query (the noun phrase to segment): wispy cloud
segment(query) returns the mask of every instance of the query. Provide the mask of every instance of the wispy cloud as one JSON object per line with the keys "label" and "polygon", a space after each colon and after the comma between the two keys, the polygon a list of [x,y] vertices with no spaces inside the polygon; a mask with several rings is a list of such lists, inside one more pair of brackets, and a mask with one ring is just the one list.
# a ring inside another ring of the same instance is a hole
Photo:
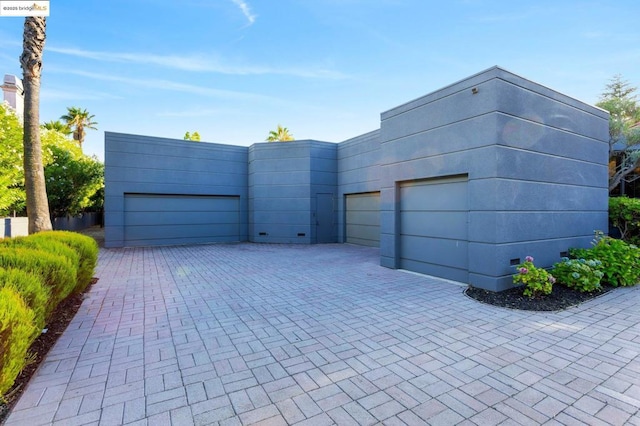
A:
{"label": "wispy cloud", "polygon": [[50,72],[59,72],[102,81],[109,81],[121,83],[139,87],[150,88],[156,90],[167,90],[195,94],[201,96],[211,97],[230,100],[243,100],[277,102],[281,101],[278,99],[258,94],[243,92],[224,90],[161,79],[138,79],[107,74],[88,72],[79,70],[59,69],[54,69]]}
{"label": "wispy cloud", "polygon": [[232,0],[235,5],[239,7],[241,11],[248,21],[248,25],[252,25],[255,21],[257,17],[257,15],[253,14],[250,7],[248,3],[242,0]]}
{"label": "wispy cloud", "polygon": [[268,66],[254,65],[229,65],[213,58],[208,54],[182,56],[178,55],[162,55],[143,53],[111,52],[95,51],[73,48],[63,48],[52,46],[47,49],[54,53],[105,62],[119,62],[158,66],[185,71],[202,72],[209,72],[232,75],[263,75],[267,74],[292,76],[308,78],[343,79],[347,76],[339,72],[319,67],[311,66],[304,68],[297,67],[289,68],[276,68]]}
{"label": "wispy cloud", "polygon": [[107,93],[101,92],[88,92],[78,91],[74,89],[72,90],[54,89],[42,88],[40,95],[41,99],[49,101],[86,100],[104,100],[109,99],[113,100],[122,99],[122,97]]}

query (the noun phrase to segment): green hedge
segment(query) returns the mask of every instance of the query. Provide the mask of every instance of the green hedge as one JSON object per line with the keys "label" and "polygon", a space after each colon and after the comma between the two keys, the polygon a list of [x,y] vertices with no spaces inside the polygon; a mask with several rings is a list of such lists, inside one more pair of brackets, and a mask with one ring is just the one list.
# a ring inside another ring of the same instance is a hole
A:
{"label": "green hedge", "polygon": [[37,241],[55,241],[66,245],[79,255],[79,261],[77,275],[77,286],[74,290],[80,292],[84,291],[91,281],[97,264],[99,250],[98,245],[93,238],[77,233],[65,231],[48,231],[31,235],[27,238]]}
{"label": "green hedge", "polygon": [[36,338],[59,303],[75,291],[82,292],[90,282],[97,264],[98,246],[92,238],[79,234],[63,231],[51,231],[31,235],[27,237],[4,240],[0,241],[0,399],[13,384],[17,376],[29,360],[28,349]]}
{"label": "green hedge", "polygon": [[42,250],[17,246],[15,247],[0,247],[0,267],[19,269],[37,276],[41,278],[50,291],[51,296],[47,304],[46,311],[48,316],[59,303],[72,293],[77,283],[77,269],[68,258]]}
{"label": "green hedge", "polygon": [[9,288],[17,292],[24,300],[29,308],[34,312],[34,322],[38,329],[43,329],[46,323],[47,305],[50,298],[50,290],[44,283],[41,277],[23,271],[18,269],[6,269],[0,268],[0,288]]}
{"label": "green hedge", "polygon": [[0,288],[0,395],[4,395],[12,386],[17,376],[29,361],[28,350],[31,344],[39,334],[40,330],[35,324],[34,312],[28,307],[18,292],[8,287]]}

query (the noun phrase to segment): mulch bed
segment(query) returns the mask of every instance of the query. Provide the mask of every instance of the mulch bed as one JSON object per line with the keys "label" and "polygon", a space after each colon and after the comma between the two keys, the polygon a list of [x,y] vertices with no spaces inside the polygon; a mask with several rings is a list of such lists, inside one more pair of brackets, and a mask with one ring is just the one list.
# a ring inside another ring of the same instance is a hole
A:
{"label": "mulch bed", "polygon": [[27,365],[19,375],[16,380],[12,388],[5,396],[6,401],[0,401],[0,424],[3,424],[11,409],[17,402],[24,391],[29,381],[47,354],[65,330],[79,309],[84,299],[85,295],[98,280],[98,278],[93,278],[90,284],[83,293],[73,294],[60,303],[50,318],[52,318],[46,326],[47,332],[40,335],[35,341],[30,348],[29,353],[34,355],[33,362]]}
{"label": "mulch bed", "polygon": [[532,299],[523,295],[523,287],[516,287],[500,292],[493,292],[473,287],[470,287],[465,290],[465,294],[469,297],[484,303],[496,306],[520,310],[539,311],[560,311],[592,299],[614,289],[612,286],[604,285],[600,291],[589,293],[582,293],[571,289],[562,285],[554,285],[552,294]]}

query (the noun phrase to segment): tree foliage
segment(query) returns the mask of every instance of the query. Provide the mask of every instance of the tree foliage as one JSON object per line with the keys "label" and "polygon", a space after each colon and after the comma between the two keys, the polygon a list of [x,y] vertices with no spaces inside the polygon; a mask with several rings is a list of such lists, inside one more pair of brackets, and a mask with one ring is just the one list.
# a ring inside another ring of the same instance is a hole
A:
{"label": "tree foliage", "polygon": [[95,116],[89,113],[86,109],[82,109],[78,107],[67,107],[67,114],[61,116],[60,119],[65,121],[67,127],[72,130],[74,140],[78,141],[81,150],[86,134],[85,129],[90,129],[94,130],[98,129],[95,127],[98,123],[93,120]]}
{"label": "tree foliage", "polygon": [[0,216],[9,216],[11,212],[24,210],[26,201],[24,187],[23,158],[23,149],[22,144],[23,132],[22,127],[14,111],[10,108],[8,104],[4,103],[0,105],[0,145],[3,149],[0,149]]}
{"label": "tree foliage", "polygon": [[65,135],[66,136],[70,135],[73,133],[72,131],[67,124],[63,123],[59,120],[51,120],[51,121],[43,123],[41,126],[42,129],[51,130],[53,130],[61,133]]}
{"label": "tree foliage", "polygon": [[[101,208],[103,203],[104,167],[96,158],[83,155],[77,143],[56,130],[41,129],[42,155],[50,212],[51,216],[74,215],[86,210],[93,210]],[[0,216],[6,216],[15,212],[24,215],[25,201],[24,178],[22,160],[22,140],[23,130],[16,116],[8,106],[2,105],[0,109],[0,143],[3,148],[0,152]]]}
{"label": "tree foliage", "polygon": [[270,131],[266,141],[270,142],[274,142],[278,141],[280,142],[293,141],[295,140],[293,136],[289,131],[289,129],[278,124],[276,130]]}
{"label": "tree foliage", "polygon": [[606,86],[600,100],[596,105],[610,112],[609,129],[609,143],[610,159],[617,159],[615,168],[610,172],[609,191],[613,190],[636,169],[640,166],[640,119],[640,108],[635,93],[637,89],[624,80],[621,75],[615,75]]}
{"label": "tree foliage", "polygon": [[184,136],[184,140],[197,141],[197,142],[201,141],[201,139],[200,134],[196,131],[192,133],[191,133],[187,131]]}

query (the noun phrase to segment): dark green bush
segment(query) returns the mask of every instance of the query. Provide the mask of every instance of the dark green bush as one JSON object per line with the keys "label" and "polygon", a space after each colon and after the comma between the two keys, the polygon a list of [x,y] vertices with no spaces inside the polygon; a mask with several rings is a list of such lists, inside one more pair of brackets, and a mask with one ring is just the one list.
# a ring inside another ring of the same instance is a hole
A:
{"label": "dark green bush", "polygon": [[82,292],[92,280],[97,264],[99,249],[97,243],[93,238],[77,233],[65,231],[47,231],[31,235],[26,238],[38,241],[55,241],[64,244],[75,251],[79,257],[79,263],[77,275],[77,286],[74,291]]}
{"label": "dark green bush", "polygon": [[623,197],[611,197],[609,200],[609,219],[612,225],[620,231],[622,240],[632,244],[640,245],[640,199]]}
{"label": "dark green bush", "polygon": [[28,354],[28,349],[40,332],[39,328],[34,324],[34,312],[28,308],[25,302],[17,292],[9,287],[0,288],[0,396],[4,395],[12,386],[17,376],[29,361]]}
{"label": "dark green bush", "polygon": [[18,269],[6,269],[0,268],[0,288],[9,288],[19,293],[27,305],[34,313],[34,321],[39,330],[45,327],[47,306],[50,296],[50,291],[44,284],[41,277]]}
{"label": "dark green bush", "polygon": [[48,302],[46,311],[48,316],[54,310],[56,306],[70,294],[74,290],[77,280],[77,271],[75,267],[68,258],[41,250],[23,247],[0,247],[0,266],[6,269],[11,268],[20,269],[24,271],[41,277],[44,283],[49,289],[51,296]]}
{"label": "dark green bush", "polygon": [[604,280],[612,286],[632,286],[640,282],[640,249],[634,245],[625,242],[621,240],[605,236],[601,232],[597,232],[593,247],[589,249],[578,249],[574,248],[570,249],[570,255],[575,258],[580,258],[598,260],[602,263],[602,271],[604,274]]}

